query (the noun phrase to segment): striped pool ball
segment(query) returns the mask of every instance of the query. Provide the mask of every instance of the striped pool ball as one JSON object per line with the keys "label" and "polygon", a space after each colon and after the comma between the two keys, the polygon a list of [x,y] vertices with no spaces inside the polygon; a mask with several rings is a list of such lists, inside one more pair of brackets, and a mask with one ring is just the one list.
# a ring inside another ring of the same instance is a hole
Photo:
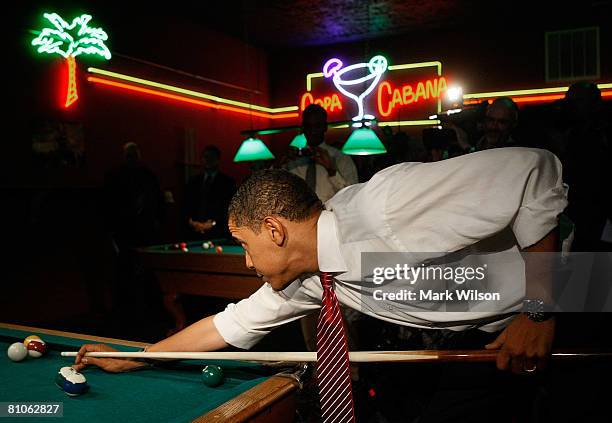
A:
{"label": "striped pool ball", "polygon": [[23,343],[27,348],[28,343],[32,340],[40,340],[42,339],[38,336],[36,335],[30,335],[24,339]]}
{"label": "striped pool ball", "polygon": [[28,351],[28,356],[35,358],[39,358],[47,352],[46,344],[43,340],[39,339],[33,339],[28,343],[26,347]]}

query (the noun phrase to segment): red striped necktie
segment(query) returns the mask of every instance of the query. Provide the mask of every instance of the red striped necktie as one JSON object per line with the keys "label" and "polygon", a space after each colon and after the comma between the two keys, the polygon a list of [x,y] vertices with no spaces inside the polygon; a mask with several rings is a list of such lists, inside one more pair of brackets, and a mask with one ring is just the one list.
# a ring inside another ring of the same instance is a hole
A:
{"label": "red striped necktie", "polygon": [[332,286],[333,276],[329,273],[323,272],[320,277],[323,288],[322,306],[317,327],[317,375],[322,416],[322,421],[334,423],[349,422],[355,422],[348,351],[345,331],[338,301]]}

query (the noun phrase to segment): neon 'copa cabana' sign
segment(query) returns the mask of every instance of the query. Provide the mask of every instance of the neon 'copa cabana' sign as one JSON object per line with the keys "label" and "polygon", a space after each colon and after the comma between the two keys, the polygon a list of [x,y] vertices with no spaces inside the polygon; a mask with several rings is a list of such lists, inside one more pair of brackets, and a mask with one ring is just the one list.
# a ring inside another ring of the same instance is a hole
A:
{"label": "neon 'copa cabana' sign", "polygon": [[358,63],[347,66],[338,58],[333,58],[327,61],[322,68],[323,72],[308,74],[306,80],[307,91],[302,94],[299,105],[301,110],[313,103],[318,104],[326,109],[332,120],[340,120],[351,119],[357,121],[376,117],[387,119],[420,119],[441,111],[441,100],[448,88],[447,80],[442,74],[440,62],[426,62],[394,65],[390,65],[384,56],[376,55],[366,63]]}

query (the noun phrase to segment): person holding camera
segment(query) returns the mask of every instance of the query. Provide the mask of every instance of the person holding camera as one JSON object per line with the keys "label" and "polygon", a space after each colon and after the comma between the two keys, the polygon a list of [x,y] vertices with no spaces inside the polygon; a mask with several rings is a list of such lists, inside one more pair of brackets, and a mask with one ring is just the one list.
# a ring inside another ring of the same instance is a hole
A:
{"label": "person holding camera", "polygon": [[344,155],[341,151],[325,142],[325,134],[327,130],[327,112],[320,105],[312,104],[305,108],[302,114],[302,130],[308,145],[302,150],[302,156],[288,162],[283,167],[290,172],[305,180],[309,186],[317,195],[321,201],[325,202],[343,188],[358,182],[358,176],[356,167],[351,157]]}

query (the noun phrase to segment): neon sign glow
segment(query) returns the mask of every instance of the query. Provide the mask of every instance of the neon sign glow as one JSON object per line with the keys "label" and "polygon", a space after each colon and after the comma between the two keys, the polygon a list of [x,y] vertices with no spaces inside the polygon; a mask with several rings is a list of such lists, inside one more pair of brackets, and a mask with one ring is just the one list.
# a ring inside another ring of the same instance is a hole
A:
{"label": "neon sign glow", "polygon": [[388,117],[395,108],[419,102],[421,100],[427,100],[433,98],[440,98],[447,89],[447,83],[445,77],[442,77],[431,80],[417,82],[416,86],[408,84],[398,88],[395,88],[387,81],[382,82],[378,87],[377,94],[377,102],[379,114],[384,117]]}
{"label": "neon sign glow", "polygon": [[64,106],[68,107],[78,99],[76,83],[76,66],[75,57],[81,54],[97,55],[108,60],[111,58],[111,54],[104,42],[108,39],[108,35],[100,28],[94,28],[87,26],[93,16],[85,14],[73,19],[70,24],[59,15],[55,13],[45,13],[43,16],[54,26],[43,28],[37,37],[32,40],[31,44],[37,47],[37,53],[58,54],[67,60],[68,72],[68,89]]}
{"label": "neon sign glow", "polygon": [[130,91],[137,92],[162,98],[174,100],[180,102],[213,109],[229,111],[252,116],[264,118],[274,119],[293,118],[299,115],[296,113],[282,113],[274,114],[255,111],[237,107],[205,101],[183,95],[175,94],[169,92],[165,92],[158,89],[152,89],[116,81],[91,76],[86,79],[90,82],[123,89]]}
{"label": "neon sign glow", "polygon": [[[564,93],[569,89],[568,85],[563,87],[553,87],[537,89],[515,90],[509,91],[487,92],[481,93],[463,94],[464,104],[477,104],[481,101],[488,100],[503,96],[510,97],[517,103],[540,102],[551,101],[560,99],[564,97],[564,94],[553,94],[556,93]],[[604,90],[612,88],[612,83],[602,83],[597,85],[600,90]],[[602,97],[607,97],[612,95],[609,91],[602,92]]]}
{"label": "neon sign glow", "polygon": [[319,105],[325,109],[326,111],[331,112],[338,110],[343,110],[343,105],[338,95],[334,93],[330,96],[325,96],[322,98],[314,98],[310,92],[307,92],[302,95],[300,102],[300,110],[302,111],[309,105],[314,103]]}
{"label": "neon sign glow", "polygon": [[[338,58],[333,58],[327,61],[323,68],[323,74],[326,79],[332,77],[333,83],[341,93],[355,101],[358,107],[358,114],[351,119],[354,121],[360,121],[364,119],[374,119],[373,115],[367,114],[364,110],[363,101],[374,89],[378,83],[382,75],[387,69],[388,64],[386,58],[379,55],[372,57],[368,63],[358,63],[343,68],[343,64]],[[365,68],[369,72],[364,76],[357,77],[352,76],[353,79],[346,79],[351,78],[350,74],[354,74],[356,70],[362,70],[361,74]],[[365,83],[369,84],[365,90],[362,88]]]}
{"label": "neon sign glow", "polygon": [[[229,99],[204,93],[175,86],[161,83],[111,71],[91,67],[87,69],[90,73],[134,83],[141,85],[173,92],[225,104],[253,110],[275,114],[285,112],[298,111],[298,106],[291,106],[276,108],[272,108],[243,102]],[[296,117],[297,113],[291,116]]]}

